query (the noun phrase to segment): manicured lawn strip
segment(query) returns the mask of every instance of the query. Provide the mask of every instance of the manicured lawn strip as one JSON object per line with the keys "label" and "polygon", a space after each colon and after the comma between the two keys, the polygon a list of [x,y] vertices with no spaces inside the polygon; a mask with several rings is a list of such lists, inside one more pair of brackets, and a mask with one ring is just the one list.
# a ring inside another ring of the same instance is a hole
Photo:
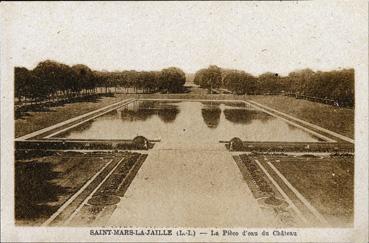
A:
{"label": "manicured lawn strip", "polygon": [[[28,159],[22,153],[23,159],[19,157],[16,163],[16,205],[17,225],[40,225],[44,222],[66,202],[70,198],[93,176],[104,166],[111,160],[113,160],[71,203],[52,221],[50,225],[57,225],[65,221],[74,211],[90,194],[117,164],[122,161],[111,176],[105,181],[100,189],[94,194],[114,194],[122,196],[138,171],[143,162],[147,156],[137,153],[124,152],[118,153],[90,153],[86,154],[77,152],[55,152],[55,153],[43,156],[34,156],[30,155]],[[85,220],[93,221],[101,210],[106,206],[88,206],[83,208],[82,212],[87,211],[90,213],[78,214]]]}
{"label": "manicured lawn strip", "polygon": [[72,118],[92,111],[128,98],[133,96],[120,94],[113,97],[100,97],[95,100],[78,102],[67,104],[60,106],[51,107],[43,111],[35,111],[29,112],[21,117],[15,120],[15,137],[19,137],[30,133],[50,126],[58,123]]}
{"label": "manicured lawn strip", "polygon": [[274,186],[272,184],[267,177],[262,171],[252,158],[244,154],[245,155],[240,155],[240,157],[251,176],[251,180],[257,185],[259,191],[267,195],[272,192],[277,190],[273,190],[272,186]]}
{"label": "manicured lawn strip", "polygon": [[[275,197],[281,199],[285,199],[285,201],[288,205],[289,202],[280,192],[274,184],[269,178],[263,171],[255,161],[258,160],[268,172],[268,167],[264,161],[264,157],[260,156],[253,156],[242,154],[238,156],[233,156],[243,176],[247,183],[255,198],[258,199],[262,197],[268,197],[271,195],[270,192],[263,192],[263,187],[266,188],[268,187],[272,189]],[[277,209],[277,208],[272,209],[273,215],[279,219],[281,223],[287,227],[306,226],[299,218],[298,220],[297,214],[291,206],[288,209],[282,208]],[[286,193],[287,191],[283,184],[277,182],[279,187]],[[266,187],[265,186],[260,187],[262,181],[266,182],[269,185]],[[259,201],[262,205],[262,209],[266,209],[264,205]],[[275,181],[277,181],[275,176],[271,175]],[[289,198],[294,201],[295,201],[289,194]],[[270,212],[270,208],[266,211]],[[297,207],[300,205],[296,205]],[[309,212],[306,213],[309,214]]]}
{"label": "manicured lawn strip", "polygon": [[[117,205],[108,205],[99,199],[102,198],[111,196],[115,196],[123,197],[125,192],[134,178],[147,156],[146,154],[130,153],[125,156],[123,160],[104,183],[101,186],[92,196],[92,198],[82,207],[80,212],[71,220],[71,225],[89,225],[93,224],[97,220],[101,220],[101,217],[108,217],[108,214],[113,212]],[[94,200],[97,205],[91,203],[91,200]]]}
{"label": "manicured lawn strip", "polygon": [[70,217],[73,213],[81,204],[101,182],[109,173],[119,162],[121,159],[121,154],[120,156],[116,156],[113,160],[93,181],[73,200],[69,206],[64,209],[52,222],[51,225],[56,225],[61,224]]}
{"label": "manicured lawn strip", "polygon": [[145,150],[153,148],[155,144],[150,142],[149,142],[147,147],[144,146],[144,144],[137,144],[132,141],[128,140],[113,141],[103,140],[97,141],[99,140],[90,141],[86,140],[68,141],[58,140],[44,139],[46,140],[30,141],[26,140],[26,141],[15,141],[15,147],[17,151],[24,150],[42,151],[51,150],[113,150],[117,149],[122,150]]}
{"label": "manicured lawn strip", "polygon": [[308,222],[312,223],[313,224],[308,226],[313,226],[320,227],[319,223],[314,216],[303,203],[295,194],[283,181],[270,167],[267,163],[269,161],[265,161],[263,157],[255,157],[262,165],[268,172],[276,182],[281,188],[288,196],[290,199],[306,218],[307,218]]}
{"label": "manicured lawn strip", "polygon": [[16,176],[15,180],[16,186],[15,196],[17,224],[41,224],[48,218],[75,193],[99,170],[108,162],[108,158],[104,158],[99,156],[91,157],[87,159],[80,154],[75,153],[73,157],[68,153],[62,153],[49,156],[31,158],[27,160],[16,160],[15,171]]}
{"label": "manicured lawn strip", "polygon": [[130,185],[136,175],[141,167],[143,163],[146,159],[148,155],[146,154],[141,154],[138,158],[134,165],[130,168],[128,169],[130,170],[128,175],[124,178],[124,181],[120,184],[116,193],[117,196],[122,197],[123,197],[126,191]]}
{"label": "manicured lawn strip", "polygon": [[[242,146],[238,147],[233,146],[233,151],[239,151],[262,152],[274,152],[278,153],[283,152],[321,152],[338,153],[336,152],[345,153],[354,153],[354,145],[350,143],[334,143],[320,142],[322,143],[314,142],[256,142],[244,141]],[[225,144],[226,148],[229,149],[231,145]]]}
{"label": "manicured lawn strip", "polygon": [[[233,156],[234,159],[241,172],[242,175],[253,195],[255,199],[259,199],[259,198],[268,196],[268,193],[262,192],[259,188],[255,181],[253,180],[252,176],[246,166],[247,161],[245,160],[246,156],[247,155],[241,155],[239,156]],[[282,197],[276,189],[274,190],[277,196],[278,197]]]}
{"label": "manicured lawn strip", "polygon": [[119,188],[121,183],[137,160],[139,158],[140,154],[136,153],[132,153],[126,156],[125,156],[123,160],[110,176],[93,196],[102,195],[115,195]]}
{"label": "manicured lawn strip", "polygon": [[247,96],[247,100],[248,99],[255,101],[261,104],[285,113],[335,132],[354,139],[354,109],[342,108],[338,108],[333,106],[309,101],[301,99],[296,99],[292,97],[282,96],[261,96]]}
{"label": "manicured lawn strip", "polygon": [[[353,165],[354,167],[353,157],[329,157],[319,158],[297,157],[292,160],[285,160],[281,157],[280,162],[271,162],[288,180],[332,225],[343,226],[343,227],[352,225],[353,213],[353,197],[354,193],[353,178]],[[270,158],[270,161],[275,161],[274,159]]]}

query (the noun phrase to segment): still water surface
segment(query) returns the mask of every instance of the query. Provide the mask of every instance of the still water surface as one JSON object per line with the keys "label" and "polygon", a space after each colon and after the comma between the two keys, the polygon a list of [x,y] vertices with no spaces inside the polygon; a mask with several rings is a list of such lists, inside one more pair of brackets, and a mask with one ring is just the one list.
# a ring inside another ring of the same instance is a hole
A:
{"label": "still water surface", "polygon": [[239,137],[243,140],[254,141],[302,141],[309,142],[318,141],[318,139],[310,134],[300,129],[290,125],[282,120],[269,115],[261,111],[256,110],[244,103],[222,102],[170,101],[156,101],[142,100],[133,102],[126,106],[103,115],[80,126],[58,135],[60,137],[74,139],[131,139],[138,135],[144,136],[150,139],[160,139],[164,142],[175,143],[182,142],[195,144],[198,143],[216,143],[220,140],[228,140],[234,137]]}

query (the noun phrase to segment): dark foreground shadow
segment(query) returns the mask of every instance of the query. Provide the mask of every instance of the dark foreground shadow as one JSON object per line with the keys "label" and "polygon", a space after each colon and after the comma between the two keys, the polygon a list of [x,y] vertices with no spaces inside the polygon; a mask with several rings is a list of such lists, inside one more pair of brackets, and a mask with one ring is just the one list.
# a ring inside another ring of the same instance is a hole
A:
{"label": "dark foreground shadow", "polygon": [[20,162],[15,164],[15,220],[35,220],[50,216],[58,207],[50,204],[58,200],[58,195],[65,193],[68,189],[53,183],[52,180],[58,178],[62,174],[54,171],[50,163],[32,161],[30,162]]}

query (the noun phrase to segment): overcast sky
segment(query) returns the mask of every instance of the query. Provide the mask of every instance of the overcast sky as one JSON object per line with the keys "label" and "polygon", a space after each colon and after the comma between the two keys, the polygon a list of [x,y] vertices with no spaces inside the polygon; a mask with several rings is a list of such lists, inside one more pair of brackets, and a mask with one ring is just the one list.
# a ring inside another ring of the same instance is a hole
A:
{"label": "overcast sky", "polygon": [[124,70],[128,69],[145,70],[157,70],[170,66],[180,67],[186,72],[194,72],[211,64],[217,65],[221,67],[241,69],[254,74],[270,71],[286,74],[293,70],[309,67],[315,70],[325,70],[349,67],[353,67],[355,58],[360,52],[365,51],[365,46],[361,47],[363,42],[361,28],[366,25],[360,17],[361,8],[345,3],[327,3],[317,2],[191,2],[149,3],[145,2],[103,3],[92,2],[88,3],[13,3],[8,5],[5,12],[7,19],[7,28],[13,31],[6,36],[11,44],[14,65],[33,68],[41,61],[47,59],[55,60],[71,65],[79,63],[85,64],[96,70]]}

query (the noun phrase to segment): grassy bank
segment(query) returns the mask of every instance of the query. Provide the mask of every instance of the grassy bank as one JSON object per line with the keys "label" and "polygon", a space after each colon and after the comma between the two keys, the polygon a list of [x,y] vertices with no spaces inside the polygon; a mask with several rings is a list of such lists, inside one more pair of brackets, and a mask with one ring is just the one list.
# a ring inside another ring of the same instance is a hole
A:
{"label": "grassy bank", "polygon": [[[243,162],[254,182],[250,187],[253,192],[255,198],[261,198],[260,192],[266,193],[274,191],[277,197],[281,197],[271,181],[265,175],[254,161],[258,161],[266,170],[274,180],[309,221],[308,225],[315,227],[316,221],[308,209],[297,196],[287,185],[268,163],[269,162],[280,172],[297,191],[303,195],[306,199],[329,223],[332,227],[351,227],[353,222],[354,196],[354,169],[353,156],[324,156],[304,155],[300,156],[284,155],[243,155],[238,156]],[[245,176],[245,173],[240,166],[241,173]],[[255,193],[255,186],[260,193]]]}
{"label": "grassy bank", "polygon": [[247,96],[247,98],[257,102],[261,104],[288,114],[314,124],[343,135],[354,139],[354,109],[340,108],[332,106],[300,99],[296,99],[292,97],[282,96]]}
{"label": "grassy bank", "polygon": [[271,159],[273,164],[289,181],[328,221],[331,225],[345,227],[350,227],[353,221],[354,179],[354,169],[353,156],[344,157],[286,157],[280,157],[278,163],[276,158]]}
{"label": "grassy bank", "polygon": [[38,225],[42,223],[54,213],[68,198],[79,190],[85,182],[96,173],[111,159],[111,155],[105,156],[89,156],[88,160],[86,155],[78,153],[67,152],[65,153],[60,153],[44,156],[19,156],[24,158],[17,158],[15,165],[15,211],[16,223],[20,225]]}
{"label": "grassy bank", "polygon": [[[17,225],[39,225],[44,222],[69,199],[90,179],[98,172],[98,176],[80,193],[76,197],[63,211],[60,215],[52,221],[52,225],[64,222],[93,191],[103,180],[114,167],[115,171],[93,195],[116,195],[123,196],[126,190],[137,172],[137,167],[134,174],[130,173],[133,166],[135,166],[139,158],[141,165],[146,156],[141,157],[141,154],[128,152],[112,153],[90,153],[90,154],[75,152],[49,152],[41,155],[34,153],[25,155],[20,153],[17,157],[15,165],[15,216]],[[106,205],[103,203],[93,209],[94,215]],[[102,172],[100,170],[106,165]]]}

